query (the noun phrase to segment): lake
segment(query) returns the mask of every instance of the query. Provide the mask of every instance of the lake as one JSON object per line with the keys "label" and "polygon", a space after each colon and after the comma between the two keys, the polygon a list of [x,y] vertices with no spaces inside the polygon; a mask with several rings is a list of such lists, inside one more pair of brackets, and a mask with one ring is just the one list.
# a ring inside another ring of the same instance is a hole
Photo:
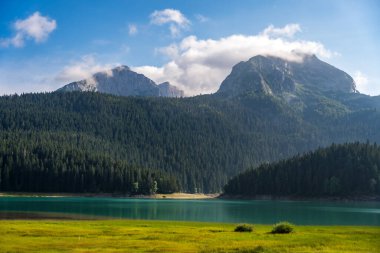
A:
{"label": "lake", "polygon": [[313,201],[298,201],[228,200],[215,199],[199,200],[142,199],[118,198],[76,197],[0,197],[0,212],[4,213],[33,214],[46,214],[79,216],[91,218],[141,219],[164,220],[199,221],[215,222],[271,224],[284,220],[301,225],[363,225],[380,226],[380,202],[335,202]]}

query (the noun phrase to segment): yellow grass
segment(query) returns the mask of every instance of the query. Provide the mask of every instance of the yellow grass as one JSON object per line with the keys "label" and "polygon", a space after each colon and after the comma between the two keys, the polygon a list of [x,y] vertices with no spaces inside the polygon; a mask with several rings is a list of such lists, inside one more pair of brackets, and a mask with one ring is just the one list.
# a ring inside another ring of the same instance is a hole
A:
{"label": "yellow grass", "polygon": [[254,225],[253,233],[244,233],[232,232],[237,224],[186,222],[164,221],[116,220],[67,221],[49,220],[0,220],[0,252],[374,252],[380,252],[380,227],[315,226],[296,226],[294,233],[282,235],[270,234],[272,227],[268,225]]}

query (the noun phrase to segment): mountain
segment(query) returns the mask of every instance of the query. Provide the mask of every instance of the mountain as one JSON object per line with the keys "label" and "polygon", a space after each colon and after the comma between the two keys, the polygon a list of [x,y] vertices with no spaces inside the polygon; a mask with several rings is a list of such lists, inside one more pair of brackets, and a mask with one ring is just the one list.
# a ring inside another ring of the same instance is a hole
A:
{"label": "mountain", "polygon": [[284,93],[295,94],[302,89],[310,89],[316,91],[332,91],[348,93],[357,92],[355,84],[352,78],[346,73],[320,60],[314,55],[303,55],[301,62],[293,61],[289,61],[275,57],[258,55],[245,62],[241,62],[234,66],[231,73],[222,83],[217,93],[233,96],[249,92],[270,94],[271,95],[283,95]]}
{"label": "mountain", "polygon": [[285,196],[302,197],[329,197],[380,196],[380,172],[378,169],[380,166],[380,148],[376,145],[353,143],[348,144],[334,145],[321,149],[303,155],[299,155],[273,164],[263,164],[256,168],[252,168],[242,173],[230,180],[224,188],[224,194],[231,196],[235,195],[252,197],[263,196],[281,197]]}
{"label": "mountain", "polygon": [[184,92],[176,87],[172,85],[168,82],[165,82],[158,85],[159,91],[159,96],[164,97],[184,97]]}
{"label": "mountain", "polygon": [[136,73],[126,66],[120,66],[108,71],[100,72],[96,73],[89,78],[79,81],[70,83],[59,89],[57,91],[63,92],[80,91],[89,91],[98,92],[122,96],[148,96],[155,97],[159,96],[166,97],[181,97],[184,95],[182,91],[166,82],[162,84],[158,85],[155,82],[141,74]]}
{"label": "mountain", "polygon": [[[56,180],[63,172],[67,181],[74,180],[90,184],[95,181],[86,181],[85,175],[105,175],[120,185],[128,171],[115,171],[115,167],[102,165],[98,168],[74,166],[75,170],[68,174],[64,172],[87,157],[105,155],[113,161],[150,171],[161,171],[170,182],[178,182],[180,190],[188,192],[219,192],[229,179],[248,168],[255,167],[266,162],[273,162],[335,143],[361,141],[380,142],[380,98],[357,93],[352,79],[343,72],[311,56],[302,62],[291,62],[272,57],[257,56],[245,63],[237,64],[215,94],[184,98],[136,97],[117,96],[96,92],[57,92],[46,94],[29,94],[0,97],[0,190],[28,190],[25,181],[19,180],[21,173],[34,173],[44,182],[46,173]],[[35,154],[30,160],[34,164],[40,159],[39,170],[23,172],[22,161],[13,162],[28,153]],[[48,161],[44,163],[45,151],[53,154],[62,153],[61,160],[63,164],[58,172]],[[75,150],[82,150],[81,157],[63,156],[67,154],[75,154]],[[82,191],[100,188],[95,184],[87,188],[81,187]],[[140,182],[141,175],[133,175],[135,182]],[[314,81],[317,77],[327,82],[319,84]],[[133,71],[131,75],[148,80]],[[130,73],[128,69],[124,68],[117,71]],[[121,189],[107,188],[107,192]],[[12,152],[16,155],[10,159]]]}
{"label": "mountain", "polygon": [[380,97],[373,97],[359,93],[356,88],[353,78],[343,71],[320,60],[314,55],[301,55],[301,61],[291,61],[271,56],[264,56],[258,55],[245,62],[241,62],[234,66],[231,72],[223,82],[215,95],[227,98],[237,98],[247,96],[264,96],[268,99],[274,99],[283,104],[282,107],[289,107],[294,113],[299,114],[304,118],[313,121],[317,121],[327,116],[341,115],[358,110],[369,109],[380,109]]}

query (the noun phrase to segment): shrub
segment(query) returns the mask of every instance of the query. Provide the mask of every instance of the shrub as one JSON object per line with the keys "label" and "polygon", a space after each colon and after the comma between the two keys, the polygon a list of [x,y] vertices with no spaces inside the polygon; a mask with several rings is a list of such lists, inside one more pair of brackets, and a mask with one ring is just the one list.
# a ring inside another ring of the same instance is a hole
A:
{"label": "shrub", "polygon": [[271,232],[271,233],[276,234],[285,234],[290,233],[294,231],[294,225],[288,222],[282,222],[275,224]]}
{"label": "shrub", "polygon": [[237,225],[234,231],[237,232],[252,232],[253,230],[253,226],[248,224],[241,224]]}

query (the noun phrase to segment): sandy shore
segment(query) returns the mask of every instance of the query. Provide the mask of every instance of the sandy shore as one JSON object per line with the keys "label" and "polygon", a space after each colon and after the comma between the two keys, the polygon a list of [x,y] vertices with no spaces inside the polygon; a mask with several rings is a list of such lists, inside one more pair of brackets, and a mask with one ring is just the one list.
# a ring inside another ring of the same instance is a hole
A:
{"label": "sandy shore", "polygon": [[217,198],[220,194],[201,194],[179,193],[166,194],[144,195],[134,195],[134,196],[118,194],[109,194],[103,193],[105,194],[82,193],[39,193],[17,192],[0,192],[0,197],[104,197],[127,198],[139,198],[162,199],[208,199]]}
{"label": "sandy shore", "polygon": [[198,194],[180,193],[174,193],[172,194],[157,194],[150,197],[157,198],[176,199],[207,199],[216,198],[220,195],[218,194]]}

